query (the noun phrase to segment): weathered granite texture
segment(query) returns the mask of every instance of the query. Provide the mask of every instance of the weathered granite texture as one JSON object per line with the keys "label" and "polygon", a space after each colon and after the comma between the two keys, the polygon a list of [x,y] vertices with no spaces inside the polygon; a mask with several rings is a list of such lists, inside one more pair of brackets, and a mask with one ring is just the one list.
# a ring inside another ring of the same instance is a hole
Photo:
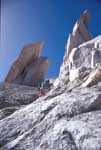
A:
{"label": "weathered granite texture", "polygon": [[20,54],[18,58],[12,65],[5,80],[6,83],[14,83],[22,85],[23,83],[23,85],[38,86],[38,84],[42,83],[45,79],[45,77],[49,64],[49,59],[46,57],[40,57],[40,52],[43,46],[43,42],[37,42],[35,43],[24,47]]}
{"label": "weathered granite texture", "polygon": [[[23,86],[19,88],[13,86],[7,94],[3,94],[7,92],[7,85],[0,84],[0,101],[2,108],[0,108],[0,150],[40,150],[71,150],[100,150],[101,146],[101,85],[100,83],[90,88],[86,88],[78,87],[76,88],[69,85],[69,88],[65,89],[63,87],[59,89],[54,89],[45,96],[35,100],[36,94],[35,90],[31,88],[25,89]],[[33,102],[28,105],[24,105],[31,102]],[[13,96],[10,91],[15,94]],[[5,99],[6,96],[6,101]],[[8,105],[7,103],[8,100]]]}
{"label": "weathered granite texture", "polygon": [[[86,73],[94,69],[99,64],[101,64],[101,46],[100,48],[101,44],[101,36],[99,36],[97,37],[96,38],[85,43],[80,45],[76,48],[72,49],[72,53],[71,51],[69,58],[70,62],[69,60],[69,65],[71,65],[71,69],[70,67],[69,72],[70,81],[74,81],[76,78],[80,78],[80,75],[82,79],[82,74],[81,76],[82,72],[84,76],[84,73]],[[95,47],[97,43],[98,47]]]}
{"label": "weathered granite texture", "polygon": [[100,80],[101,82],[101,65],[98,65],[95,70],[92,71],[86,79],[82,85],[82,87],[92,87],[90,86],[97,84]]}

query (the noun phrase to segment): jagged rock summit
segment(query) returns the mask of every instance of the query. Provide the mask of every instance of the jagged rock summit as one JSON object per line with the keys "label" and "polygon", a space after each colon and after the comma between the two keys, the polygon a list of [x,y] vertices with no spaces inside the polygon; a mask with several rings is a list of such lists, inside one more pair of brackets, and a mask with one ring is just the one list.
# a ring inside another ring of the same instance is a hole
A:
{"label": "jagged rock summit", "polygon": [[54,85],[56,87],[67,85],[67,84],[70,80],[72,82],[77,80],[75,79],[83,80],[85,76],[87,76],[97,65],[101,64],[101,35],[100,35],[97,37],[92,39],[92,35],[89,31],[88,28],[88,24],[90,16],[89,12],[86,10],[79,18],[74,26],[73,31],[70,35],[67,42],[65,55],[63,61],[63,62],[60,68],[60,72],[59,76],[55,82]]}
{"label": "jagged rock summit", "polygon": [[89,27],[90,14],[89,14],[88,10],[84,11],[83,13],[79,18],[75,24],[72,32],[69,36],[66,47],[66,53],[64,59],[64,64],[67,60],[68,62],[69,56],[70,52],[71,54],[72,49],[89,40],[92,39],[92,35],[89,31],[88,27]]}
{"label": "jagged rock summit", "polygon": [[37,84],[41,84],[45,79],[45,77],[49,64],[49,59],[46,57],[40,57],[40,52],[43,46],[43,42],[41,41],[39,41],[37,42],[24,47],[21,52],[18,58],[12,65],[5,80],[6,83],[14,83],[22,85],[37,86],[39,85]]}
{"label": "jagged rock summit", "polygon": [[[74,46],[70,49],[70,53],[67,48],[66,51],[63,62],[60,68],[60,72],[59,77],[55,80],[53,88],[44,96],[39,94],[39,90],[38,92],[36,87],[24,86],[17,84],[10,84],[4,83],[0,84],[0,150],[101,150],[101,36],[92,39],[92,37],[88,29],[88,22],[89,18],[88,11],[85,11],[81,16],[77,22],[72,34],[71,35],[71,40],[66,44]],[[84,38],[78,42],[79,37]],[[73,44],[76,39],[77,45]],[[78,33],[79,28],[80,32]]]}

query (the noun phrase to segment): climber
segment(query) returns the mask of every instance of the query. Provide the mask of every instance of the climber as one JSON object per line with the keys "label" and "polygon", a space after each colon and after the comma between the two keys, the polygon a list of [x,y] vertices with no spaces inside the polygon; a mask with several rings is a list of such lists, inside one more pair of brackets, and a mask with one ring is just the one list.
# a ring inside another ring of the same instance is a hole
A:
{"label": "climber", "polygon": [[45,95],[44,84],[44,82],[41,82],[40,84],[39,82],[38,89],[40,93],[40,95]]}

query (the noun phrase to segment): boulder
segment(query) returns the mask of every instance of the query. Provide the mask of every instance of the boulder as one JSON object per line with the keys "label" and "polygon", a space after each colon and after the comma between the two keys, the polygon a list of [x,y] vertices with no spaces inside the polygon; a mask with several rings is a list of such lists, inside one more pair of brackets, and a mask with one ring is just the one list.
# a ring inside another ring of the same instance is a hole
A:
{"label": "boulder", "polygon": [[89,87],[93,85],[99,83],[97,82],[101,82],[101,66],[98,66],[96,69],[91,72],[86,80],[82,85],[82,87]]}
{"label": "boulder", "polygon": [[38,98],[40,97],[40,90],[39,92],[38,88],[31,87],[27,86],[12,84],[2,83],[4,84],[0,84],[0,109],[3,109],[7,107],[8,109],[9,107],[13,108],[26,105],[29,104],[34,101]]}

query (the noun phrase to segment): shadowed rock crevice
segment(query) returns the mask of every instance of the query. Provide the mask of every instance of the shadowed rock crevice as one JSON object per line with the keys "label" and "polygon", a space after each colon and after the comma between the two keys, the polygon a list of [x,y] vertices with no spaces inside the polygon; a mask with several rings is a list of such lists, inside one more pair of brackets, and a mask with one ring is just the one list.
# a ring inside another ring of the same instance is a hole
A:
{"label": "shadowed rock crevice", "polygon": [[0,120],[1,120],[11,115],[12,114],[16,111],[20,109],[20,107],[5,107],[7,108],[0,109]]}

